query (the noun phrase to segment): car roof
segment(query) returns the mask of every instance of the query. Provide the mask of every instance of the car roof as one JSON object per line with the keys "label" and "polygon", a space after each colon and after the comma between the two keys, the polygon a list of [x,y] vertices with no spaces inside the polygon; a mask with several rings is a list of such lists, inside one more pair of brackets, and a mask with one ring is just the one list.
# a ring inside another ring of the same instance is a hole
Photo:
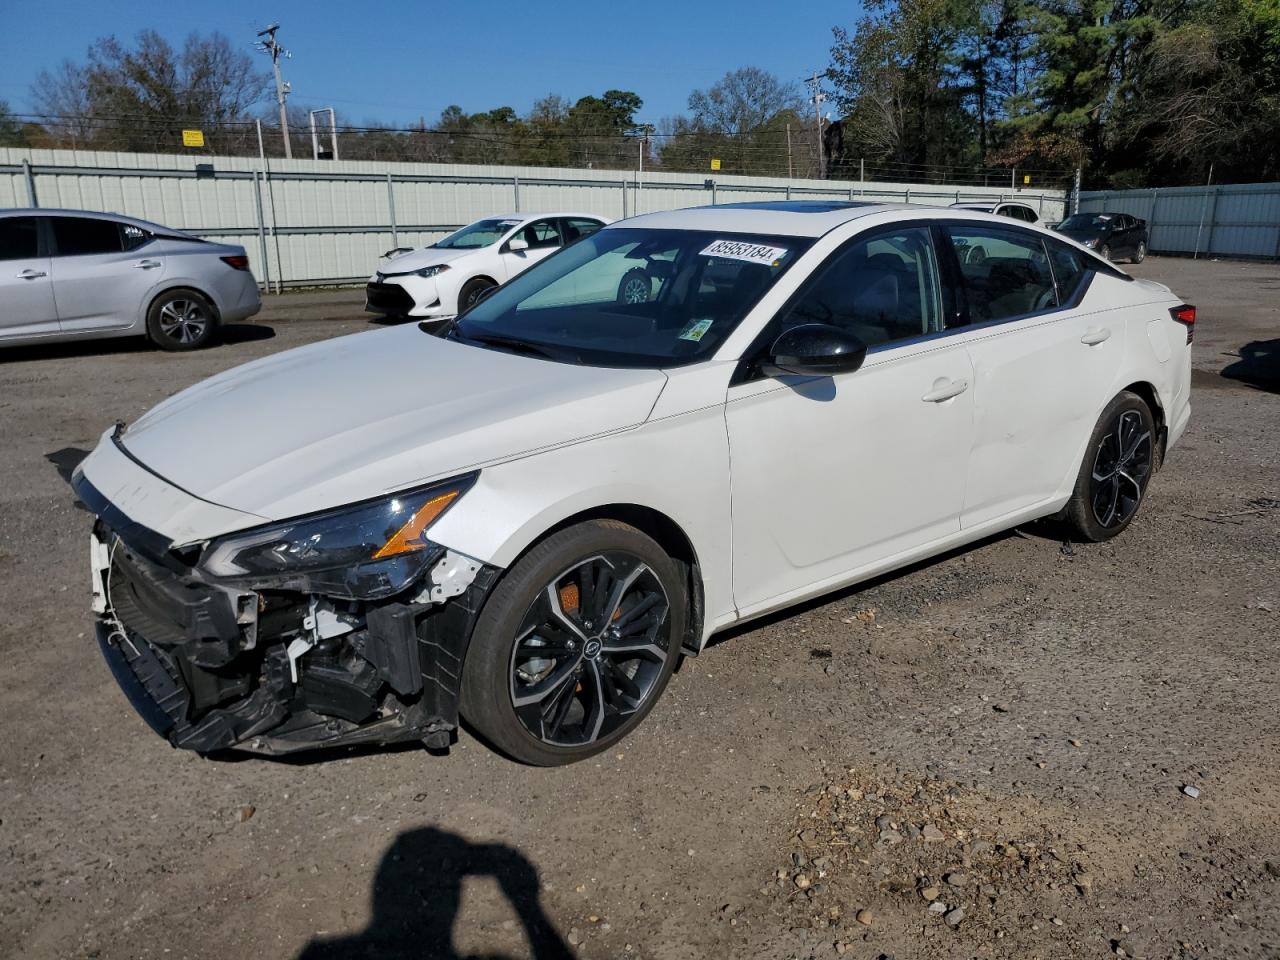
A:
{"label": "car roof", "polygon": [[149,231],[181,235],[183,231],[157,223],[112,212],[58,208],[0,208],[0,217],[23,216],[80,217],[98,219],[107,219],[140,227]]}
{"label": "car roof", "polygon": [[577,211],[548,211],[544,212],[515,212],[495,213],[481,217],[471,222],[479,222],[487,220],[517,220],[521,221],[555,217],[564,218],[570,217],[579,218],[586,218],[607,223],[609,218],[600,214]]}
{"label": "car roof", "polygon": [[789,201],[754,201],[696,207],[645,214],[611,224],[609,228],[642,226],[657,229],[678,229],[818,237],[843,224],[871,214],[894,210],[917,212],[932,209],[921,205],[885,203],[862,201],[793,200]]}
{"label": "car roof", "polygon": [[[977,222],[994,222],[1008,227],[1009,220],[973,206],[950,206],[862,201],[758,201],[687,208],[642,215],[611,224],[607,229],[635,227],[716,231],[731,233],[749,233],[816,238],[846,223],[874,214],[889,212],[900,212],[914,218],[937,219],[962,217]],[[1038,223],[1019,223],[1023,228],[1038,229]]]}

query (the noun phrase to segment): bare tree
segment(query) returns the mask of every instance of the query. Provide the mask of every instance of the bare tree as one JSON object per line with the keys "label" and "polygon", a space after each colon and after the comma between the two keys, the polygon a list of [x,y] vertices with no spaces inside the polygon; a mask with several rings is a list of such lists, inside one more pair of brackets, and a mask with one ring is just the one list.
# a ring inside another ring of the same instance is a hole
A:
{"label": "bare tree", "polygon": [[54,72],[43,71],[32,85],[32,99],[39,113],[55,117],[84,119],[52,121],[52,125],[65,138],[121,149],[153,149],[169,140],[179,128],[193,125],[216,128],[220,125],[251,120],[251,107],[265,96],[269,79],[246,53],[236,50],[225,36],[217,32],[208,36],[190,35],[179,52],[154,31],[142,31],[131,49],[113,37],[100,38],[89,49],[85,63],[64,62]]}

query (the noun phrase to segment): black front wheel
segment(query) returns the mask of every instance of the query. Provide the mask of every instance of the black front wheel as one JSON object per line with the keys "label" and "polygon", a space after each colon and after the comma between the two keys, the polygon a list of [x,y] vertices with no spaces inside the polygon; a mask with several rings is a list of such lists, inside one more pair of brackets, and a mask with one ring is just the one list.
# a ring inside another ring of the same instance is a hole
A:
{"label": "black front wheel", "polygon": [[1147,251],[1147,246],[1145,241],[1140,241],[1134,251],[1131,262],[1138,265],[1144,261]]}
{"label": "black front wheel", "polygon": [[214,338],[217,328],[216,313],[207,298],[193,290],[177,289],[165,292],[152,303],[147,315],[147,330],[149,338],[162,349],[169,351],[189,351],[208,345]]}
{"label": "black front wheel", "polygon": [[459,293],[458,304],[458,314],[462,313],[473,306],[497,285],[489,279],[481,277],[476,277],[464,284]]}
{"label": "black front wheel", "polygon": [[593,520],[562,530],[536,546],[510,568],[485,605],[464,665],[461,707],[467,719],[483,737],[512,758],[535,765],[561,765],[592,756],[620,740],[642,721],[664,690],[678,658],[687,616],[688,595],[682,568],[654,540],[632,526],[611,520]]}
{"label": "black front wheel", "polygon": [[1126,390],[1113,399],[1101,416],[1092,436],[1079,472],[1073,496],[1064,513],[1074,532],[1082,541],[1097,542],[1112,538],[1125,529],[1137,513],[1156,465],[1157,436],[1152,415],[1145,400]]}

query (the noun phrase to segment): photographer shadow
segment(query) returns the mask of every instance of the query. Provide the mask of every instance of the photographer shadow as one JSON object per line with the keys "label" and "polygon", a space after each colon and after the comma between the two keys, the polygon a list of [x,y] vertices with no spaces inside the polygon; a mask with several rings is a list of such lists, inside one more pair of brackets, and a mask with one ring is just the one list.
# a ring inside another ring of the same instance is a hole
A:
{"label": "photographer shadow", "polygon": [[366,930],[352,936],[314,939],[300,953],[296,960],[356,960],[367,957],[382,960],[501,960],[503,954],[459,954],[453,936],[461,899],[463,880],[468,877],[494,878],[523,926],[535,960],[569,960],[573,954],[542,909],[538,871],[517,849],[500,844],[474,844],[455,834],[428,826],[401,834],[384,856],[374,880],[372,920]]}

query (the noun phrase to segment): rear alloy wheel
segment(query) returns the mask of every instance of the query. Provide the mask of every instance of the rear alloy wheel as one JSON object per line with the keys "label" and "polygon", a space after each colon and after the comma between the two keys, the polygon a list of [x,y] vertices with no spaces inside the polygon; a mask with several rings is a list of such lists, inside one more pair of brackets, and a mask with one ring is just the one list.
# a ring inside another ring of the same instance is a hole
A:
{"label": "rear alloy wheel", "polygon": [[512,566],[484,607],[463,669],[462,711],[479,733],[512,758],[535,765],[558,765],[589,757],[617,742],[640,723],[662,693],[674,669],[686,620],[687,598],[681,566],[665,554],[656,542],[632,526],[598,519],[557,532]]}
{"label": "rear alloy wheel", "polygon": [[1131,259],[1131,263],[1138,264],[1142,263],[1145,258],[1147,251],[1147,246],[1145,241],[1140,241]]}
{"label": "rear alloy wheel", "polygon": [[1112,252],[1110,246],[1105,244],[1099,248],[1099,253],[1102,258],[1110,262],[1112,259]]}
{"label": "rear alloy wheel", "polygon": [[1091,438],[1072,498],[1066,509],[1066,516],[1080,540],[1094,542],[1110,539],[1125,529],[1136,515],[1155,467],[1157,441],[1153,419],[1147,404],[1135,394],[1126,391],[1117,396],[1105,410]]}
{"label": "rear alloy wheel", "polygon": [[212,306],[204,296],[191,290],[174,290],[164,293],[154,301],[148,313],[147,322],[148,336],[159,348],[170,351],[189,351],[205,346],[213,339],[217,326],[216,316]]}

